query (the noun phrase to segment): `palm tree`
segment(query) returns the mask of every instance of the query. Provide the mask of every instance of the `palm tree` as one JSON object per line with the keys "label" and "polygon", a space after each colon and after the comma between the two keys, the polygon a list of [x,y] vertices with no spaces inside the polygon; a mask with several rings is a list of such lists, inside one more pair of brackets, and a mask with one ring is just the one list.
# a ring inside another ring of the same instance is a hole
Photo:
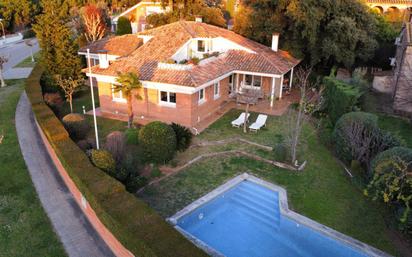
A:
{"label": "palm tree", "polygon": [[[128,108],[128,128],[132,128],[133,119],[134,113],[133,115],[132,99],[133,95],[133,91],[142,88],[142,84],[139,79],[139,77],[136,73],[130,72],[126,72],[128,73],[118,73],[118,78],[115,80],[120,84],[114,85],[113,91],[117,92],[121,91],[127,102]],[[141,97],[138,93],[134,96],[138,99],[141,99]]]}

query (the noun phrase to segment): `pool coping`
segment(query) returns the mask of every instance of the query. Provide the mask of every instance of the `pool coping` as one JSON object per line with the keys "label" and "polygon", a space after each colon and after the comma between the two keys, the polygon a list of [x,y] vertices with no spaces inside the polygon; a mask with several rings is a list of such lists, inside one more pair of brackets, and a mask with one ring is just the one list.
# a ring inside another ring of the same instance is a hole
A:
{"label": "pool coping", "polygon": [[277,191],[279,195],[279,203],[281,215],[288,217],[296,222],[315,230],[320,233],[339,241],[372,257],[388,257],[392,256],[380,250],[328,227],[317,222],[309,218],[299,214],[289,209],[287,197],[287,191],[282,187],[263,180],[247,173],[243,173],[230,180],[188,205],[171,217],[167,218],[167,221],[172,224],[174,228],[200,248],[202,249],[210,255],[216,257],[226,256],[204,242],[188,233],[177,225],[177,221],[182,217],[193,211],[217,197],[223,193],[231,189],[240,183],[246,180],[253,182],[274,191]]}

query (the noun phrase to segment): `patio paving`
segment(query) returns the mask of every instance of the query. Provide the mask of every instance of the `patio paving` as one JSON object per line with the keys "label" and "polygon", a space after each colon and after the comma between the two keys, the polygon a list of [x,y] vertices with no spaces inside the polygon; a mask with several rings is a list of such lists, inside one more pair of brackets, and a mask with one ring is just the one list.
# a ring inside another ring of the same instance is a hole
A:
{"label": "patio paving", "polygon": [[[250,105],[249,110],[252,112],[256,112],[265,114],[273,116],[281,116],[288,110],[289,106],[293,103],[299,102],[300,96],[300,91],[295,89],[291,91],[288,95],[284,95],[282,99],[278,99],[274,101],[273,107],[270,107],[270,100],[268,99],[261,100],[255,105]],[[204,119],[193,128],[192,127],[192,132],[199,133],[206,129],[209,125],[213,123],[220,118],[231,109],[237,109],[244,110],[246,105],[236,103],[235,99],[231,99],[223,103],[220,108],[215,112],[210,114],[208,117]],[[96,108],[96,116],[112,119],[124,121],[128,120],[127,114],[116,114],[112,113],[102,112],[100,108]],[[146,115],[143,119],[135,116],[134,121],[139,124],[144,125],[153,121],[159,120]],[[93,115],[92,109],[86,113],[89,115]]]}

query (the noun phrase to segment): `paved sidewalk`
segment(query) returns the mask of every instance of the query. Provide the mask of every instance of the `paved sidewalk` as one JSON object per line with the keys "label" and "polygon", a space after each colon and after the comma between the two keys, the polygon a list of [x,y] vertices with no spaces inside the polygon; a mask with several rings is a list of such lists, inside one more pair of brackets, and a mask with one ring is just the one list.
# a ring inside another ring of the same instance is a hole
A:
{"label": "paved sidewalk", "polygon": [[4,72],[4,74],[3,74],[5,79],[19,79],[28,78],[33,68],[13,68]]}
{"label": "paved sidewalk", "polygon": [[55,230],[63,244],[65,249],[69,256],[74,257],[95,257],[114,256],[112,252],[90,224],[75,201],[73,197],[61,178],[56,168],[52,162],[38,133],[31,107],[25,92],[24,92],[21,97],[16,110],[16,126],[20,147],[27,166],[38,195],[45,210],[52,223]]}

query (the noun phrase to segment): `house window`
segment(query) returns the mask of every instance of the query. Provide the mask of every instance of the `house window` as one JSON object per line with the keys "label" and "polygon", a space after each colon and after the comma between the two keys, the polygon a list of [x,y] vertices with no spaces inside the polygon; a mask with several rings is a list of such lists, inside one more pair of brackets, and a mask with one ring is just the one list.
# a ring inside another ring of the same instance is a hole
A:
{"label": "house window", "polygon": [[165,105],[171,106],[175,106],[176,104],[176,93],[164,91],[160,91],[160,104]]}
{"label": "house window", "polygon": [[220,97],[220,91],[219,82],[215,82],[217,83],[214,83],[214,99],[216,99]]}
{"label": "house window", "polygon": [[260,76],[253,76],[253,86],[255,87],[259,87],[260,89],[261,85],[262,77]]}
{"label": "house window", "polygon": [[99,59],[92,59],[93,61],[93,66],[95,66],[99,65]]}
{"label": "house window", "polygon": [[229,84],[233,84],[234,79],[234,75],[233,74],[229,76]]}
{"label": "house window", "polygon": [[123,95],[123,93],[120,89],[119,91],[115,90],[115,86],[113,84],[111,88],[112,90],[112,101],[119,102],[124,102],[122,103],[126,102],[126,98]]}
{"label": "house window", "polygon": [[205,89],[201,89],[199,92],[199,98],[198,100],[199,104],[203,104],[201,103],[205,102]]}
{"label": "house window", "polygon": [[252,75],[244,75],[244,85],[249,86],[251,86],[252,85],[253,77]]}
{"label": "house window", "polygon": [[206,41],[204,40],[198,40],[197,43],[197,50],[198,52],[202,52],[202,53],[206,52]]}

